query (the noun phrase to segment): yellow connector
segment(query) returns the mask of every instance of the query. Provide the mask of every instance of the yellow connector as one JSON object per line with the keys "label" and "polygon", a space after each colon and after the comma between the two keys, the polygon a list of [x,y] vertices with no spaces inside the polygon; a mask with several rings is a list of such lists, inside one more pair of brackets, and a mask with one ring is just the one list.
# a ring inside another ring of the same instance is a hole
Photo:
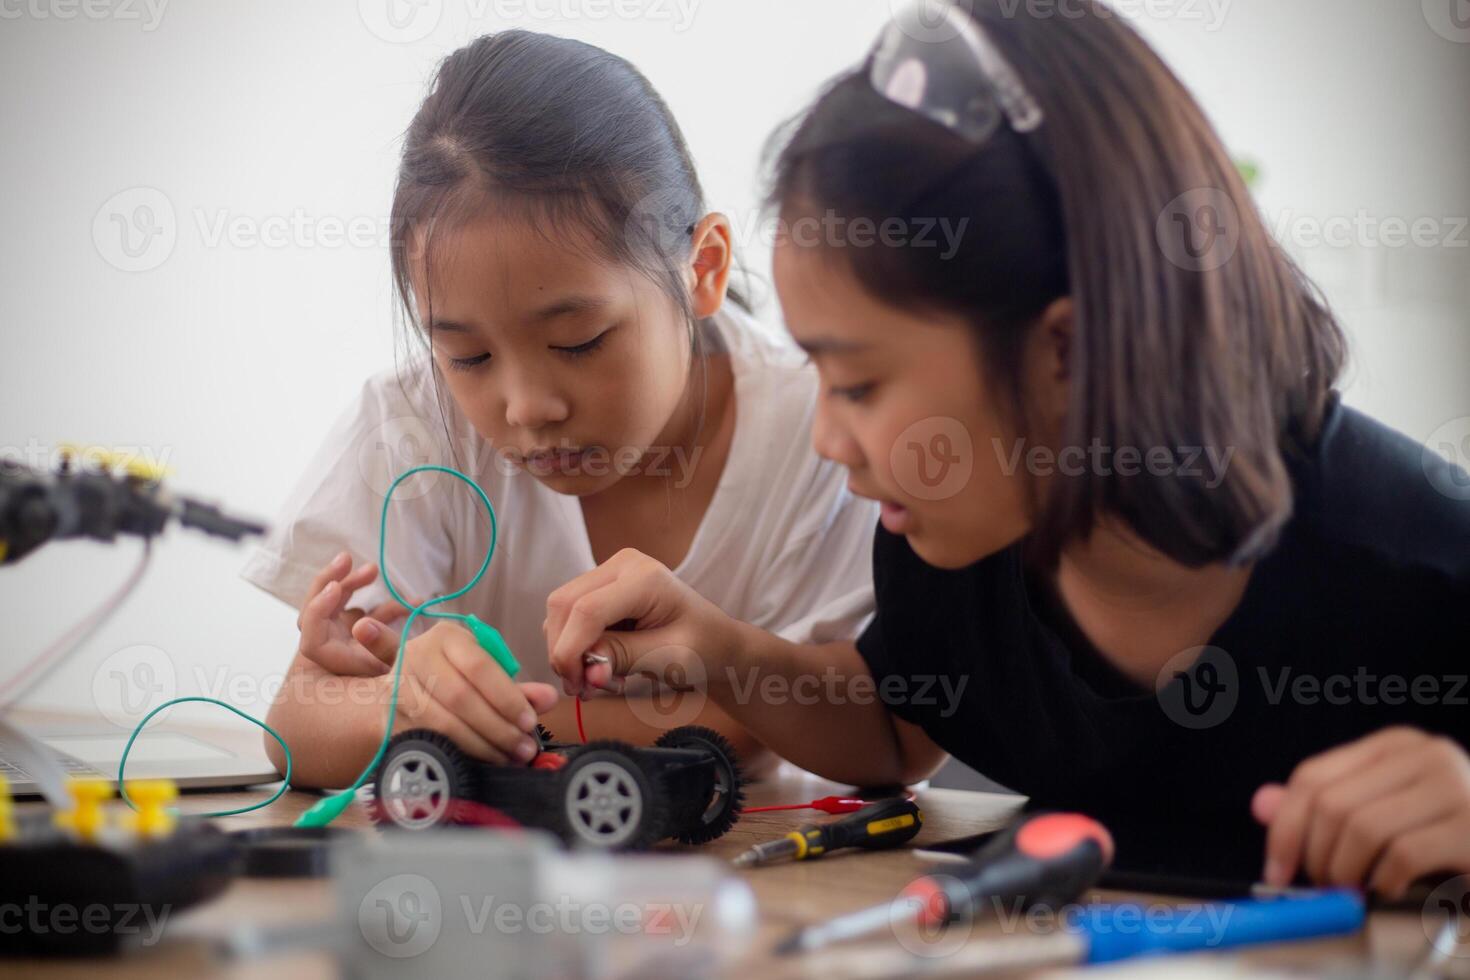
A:
{"label": "yellow connector", "polygon": [[11,841],[17,837],[17,829],[14,819],[13,801],[10,790],[8,781],[5,776],[0,775],[0,843]]}
{"label": "yellow connector", "polygon": [[137,812],[123,815],[121,823],[143,837],[157,838],[169,835],[175,827],[176,819],[166,806],[178,797],[177,787],[171,780],[130,780],[126,785],[127,795],[138,808]]}
{"label": "yellow connector", "polygon": [[96,839],[106,825],[106,815],[102,804],[112,797],[112,787],[107,781],[98,779],[73,779],[68,781],[68,787],[72,795],[75,806],[73,810],[55,813],[53,820],[57,826],[71,831],[84,841],[90,842]]}

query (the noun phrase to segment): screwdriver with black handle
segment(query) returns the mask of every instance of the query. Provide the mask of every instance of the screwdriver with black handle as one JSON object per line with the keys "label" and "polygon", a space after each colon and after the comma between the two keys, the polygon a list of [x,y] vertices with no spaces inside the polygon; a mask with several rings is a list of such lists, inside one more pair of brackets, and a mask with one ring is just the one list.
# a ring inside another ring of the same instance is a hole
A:
{"label": "screwdriver with black handle", "polygon": [[985,844],[966,865],[945,865],[917,878],[894,900],[799,930],[775,948],[780,955],[807,952],[882,929],[906,920],[934,930],[950,922],[978,919],[988,903],[1019,903],[1023,906],[1062,906],[1076,900],[1095,883],[1112,858],[1114,845],[1107,829],[1092,819],[1078,813],[1042,813],[1023,818]]}
{"label": "screwdriver with black handle", "polygon": [[912,839],[922,827],[922,812],[914,801],[906,798],[896,798],[874,803],[833,822],[804,825],[782,837],[755,846],[737,856],[732,863],[737,867],[749,867],[786,859],[802,860],[820,857],[830,851],[851,847],[878,849],[896,846]]}

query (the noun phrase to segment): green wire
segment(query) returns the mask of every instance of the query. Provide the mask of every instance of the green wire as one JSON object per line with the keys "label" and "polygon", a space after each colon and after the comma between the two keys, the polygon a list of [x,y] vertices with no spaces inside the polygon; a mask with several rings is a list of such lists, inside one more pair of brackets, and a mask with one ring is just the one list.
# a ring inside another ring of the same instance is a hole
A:
{"label": "green wire", "polygon": [[[238,815],[262,808],[274,802],[289,788],[292,765],[292,754],[285,740],[274,730],[265,723],[246,714],[234,706],[215,698],[203,696],[189,696],[172,699],[155,708],[146,715],[130,735],[120,758],[117,778],[120,797],[133,811],[138,809],[127,793],[124,775],[126,761],[135,741],[151,719],[165,709],[177,704],[191,702],[202,702],[215,704],[228,710],[258,726],[276,739],[285,754],[286,768],[282,784],[275,794],[265,801],[236,809],[212,812],[198,815],[205,817],[216,817]],[[173,812],[179,812],[177,808],[173,808]]]}
{"label": "green wire", "polygon": [[488,569],[494,554],[498,533],[494,509],[488,497],[480,486],[458,470],[438,465],[421,465],[408,470],[398,476],[385,494],[380,524],[379,567],[383,582],[392,597],[406,608],[410,605],[397,591],[390,579],[386,563],[387,519],[392,496],[398,485],[411,476],[424,471],[434,471],[448,474],[464,482],[475,492],[489,515],[491,528],[490,543],[483,562],[469,582],[454,592],[428,600],[412,608],[402,630],[395,665],[394,678],[385,733],[373,758],[357,779],[345,792],[353,792],[363,785],[379,764],[391,740],[406,645],[413,622],[421,615],[436,618],[452,619],[468,625],[470,617],[458,614],[427,611],[431,607],[460,597],[477,585]]}
{"label": "green wire", "polygon": [[[469,582],[454,592],[428,600],[412,608],[402,630],[396,660],[385,733],[372,760],[350,787],[319,802],[297,821],[297,825],[323,825],[335,817],[377,768],[391,740],[406,646],[412,625],[419,616],[457,620],[473,629],[478,622],[474,617],[454,613],[430,611],[430,607],[458,598],[476,586],[488,570],[496,548],[498,529],[493,505],[481,487],[466,475],[452,468],[430,464],[411,468],[398,476],[385,494],[380,520],[379,567],[381,578],[391,596],[406,608],[410,605],[397,591],[390,578],[386,562],[388,515],[393,493],[403,481],[416,474],[428,471],[445,473],[465,483],[475,492],[490,518],[491,538],[484,561]],[[149,721],[165,708],[184,702],[204,702],[219,705],[260,727],[278,741],[285,754],[286,769],[281,787],[268,800],[237,809],[201,814],[207,818],[242,814],[271,805],[289,788],[293,755],[282,736],[265,723],[218,699],[201,696],[174,698],[148,713],[130,735],[119,762],[118,783],[121,797],[133,810],[137,809],[127,794],[123,778],[128,755],[135,741]],[[312,818],[319,813],[326,814],[325,820]],[[509,666],[516,666],[512,657]]]}

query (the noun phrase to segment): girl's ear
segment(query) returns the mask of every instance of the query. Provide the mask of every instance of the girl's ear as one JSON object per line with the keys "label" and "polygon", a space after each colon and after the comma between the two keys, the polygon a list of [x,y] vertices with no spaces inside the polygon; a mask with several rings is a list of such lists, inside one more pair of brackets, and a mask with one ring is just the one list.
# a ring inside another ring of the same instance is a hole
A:
{"label": "girl's ear", "polygon": [[697,223],[692,234],[692,249],[687,278],[694,317],[702,319],[715,315],[724,302],[733,261],[732,233],[729,219],[721,213],[710,213]]}
{"label": "girl's ear", "polygon": [[1026,385],[1027,399],[1036,418],[1043,423],[1047,432],[1060,434],[1068,411],[1071,385],[1071,352],[1074,339],[1074,305],[1071,297],[1062,297],[1051,302],[1036,320],[1031,329],[1026,356]]}

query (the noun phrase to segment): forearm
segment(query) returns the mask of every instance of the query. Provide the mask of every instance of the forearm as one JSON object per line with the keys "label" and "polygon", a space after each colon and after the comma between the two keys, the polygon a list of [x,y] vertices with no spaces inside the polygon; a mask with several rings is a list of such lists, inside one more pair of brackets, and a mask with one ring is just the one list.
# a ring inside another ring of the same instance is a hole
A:
{"label": "forearm", "polygon": [[915,782],[928,777],[947,756],[916,728],[895,720],[878,696],[876,683],[853,642],[797,645],[749,624],[737,624],[722,668],[708,679],[710,696],[719,707],[775,753],[799,766],[832,780],[859,785]]}
{"label": "forearm", "polygon": [[[386,686],[381,678],[336,675],[298,655],[293,661],[283,685],[267,715],[267,723],[280,734],[292,751],[291,785],[314,788],[339,787],[351,784],[372,758],[381,740],[389,709]],[[267,735],[265,745],[270,759],[280,772],[285,770],[285,756],[276,740]]]}

